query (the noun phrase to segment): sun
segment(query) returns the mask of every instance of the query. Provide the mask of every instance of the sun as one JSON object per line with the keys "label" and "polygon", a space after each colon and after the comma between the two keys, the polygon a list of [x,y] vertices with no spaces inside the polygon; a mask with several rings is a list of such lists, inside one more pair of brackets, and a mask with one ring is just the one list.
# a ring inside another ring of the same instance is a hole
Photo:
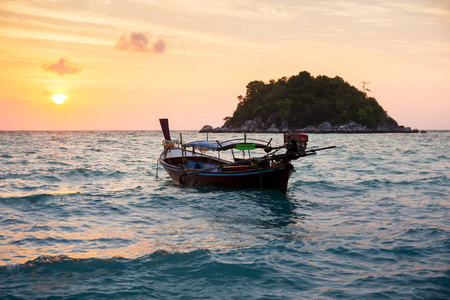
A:
{"label": "sun", "polygon": [[51,97],[54,102],[59,105],[63,103],[65,100],[67,96],[63,94],[56,94]]}

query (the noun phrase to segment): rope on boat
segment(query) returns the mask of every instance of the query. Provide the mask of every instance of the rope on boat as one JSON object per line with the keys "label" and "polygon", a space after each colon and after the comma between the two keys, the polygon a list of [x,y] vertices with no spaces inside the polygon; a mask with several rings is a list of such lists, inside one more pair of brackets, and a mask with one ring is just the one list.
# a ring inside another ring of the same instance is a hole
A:
{"label": "rope on boat", "polygon": [[158,177],[159,163],[159,159],[157,159],[157,163],[156,174],[156,178],[155,176],[156,180]]}
{"label": "rope on boat", "polygon": [[260,181],[260,189],[262,190],[263,189],[262,186],[262,177],[261,172],[262,172],[260,167],[259,177]]}
{"label": "rope on boat", "polygon": [[[178,180],[181,185],[183,186],[187,186],[192,179],[196,177],[199,173],[200,172],[191,172],[191,174],[189,174],[184,165],[180,164],[176,166],[178,170],[181,174]],[[189,175],[194,175],[190,177],[189,176]],[[215,166],[214,168],[216,168]]]}

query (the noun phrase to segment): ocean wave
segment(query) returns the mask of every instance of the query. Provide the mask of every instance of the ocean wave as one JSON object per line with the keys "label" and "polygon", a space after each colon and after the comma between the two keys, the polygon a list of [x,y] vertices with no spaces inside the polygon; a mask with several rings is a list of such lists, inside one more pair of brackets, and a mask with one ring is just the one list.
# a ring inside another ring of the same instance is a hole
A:
{"label": "ocean wave", "polygon": [[[67,234],[63,236],[37,237],[31,236],[25,236],[25,238],[15,240],[10,242],[10,244],[18,247],[31,245],[35,248],[40,248],[41,246],[45,246],[49,249],[56,248],[60,250],[62,246],[66,246],[72,248],[76,247],[76,245],[85,245],[89,248],[90,247],[101,248],[105,249],[110,247],[117,248],[131,244],[131,240],[125,238],[115,237],[109,237],[87,238],[66,238]],[[33,231],[29,230],[26,232],[30,233]]]}
{"label": "ocean wave", "polygon": [[[197,250],[189,252],[169,252],[160,250],[136,259],[129,259],[118,257],[103,259],[92,258],[80,259],[63,255],[55,256],[41,256],[35,259],[19,265],[9,265],[0,267],[0,284],[4,287],[2,291],[4,296],[11,297],[17,297],[26,290],[29,297],[46,297],[101,298],[105,297],[119,299],[126,297],[167,299],[172,298],[227,298],[233,295],[253,299],[255,291],[259,296],[266,295],[278,295],[280,287],[276,285],[281,281],[294,283],[294,278],[277,278],[272,275],[282,276],[281,271],[262,260],[248,261],[232,261],[213,254],[206,250]],[[217,286],[231,287],[239,293],[231,292],[227,289],[217,289]]]}
{"label": "ocean wave", "polygon": [[35,203],[49,200],[53,198],[62,196],[63,195],[68,195],[77,194],[80,192],[78,191],[66,190],[63,190],[59,191],[52,191],[37,193],[28,194],[20,195],[15,194],[11,195],[6,195],[0,196],[0,202],[4,203],[8,203],[15,204],[22,202]]}
{"label": "ocean wave", "polygon": [[274,242],[270,242],[271,248],[262,246],[221,252],[214,252],[202,249],[184,252],[171,252],[159,250],[135,259],[130,259],[117,256],[109,258],[77,258],[64,255],[43,255],[22,264],[11,264],[0,267],[0,283],[3,296],[13,298],[27,293],[28,297],[96,298],[166,298],[227,299],[231,298],[260,299],[335,298],[359,299],[364,298],[426,298],[445,299],[448,294],[449,272],[421,272],[405,275],[403,269],[393,269],[387,272],[379,272],[383,268],[389,268],[396,260],[382,260],[365,262],[365,256],[343,247],[339,247],[320,254],[341,258],[328,263],[311,260],[313,253],[285,247]]}
{"label": "ocean wave", "polygon": [[2,226],[15,225],[24,224],[28,224],[27,222],[21,219],[12,217],[8,217],[0,221],[0,223]]}
{"label": "ocean wave", "polygon": [[445,236],[448,238],[450,238],[447,234],[447,231],[441,228],[432,227],[428,228],[420,227],[422,228],[416,227],[418,228],[411,228],[405,229],[398,234],[398,236],[415,237],[419,239],[421,238],[428,237],[426,238],[435,236],[440,237]]}
{"label": "ocean wave", "polygon": [[58,166],[68,167],[72,166],[72,164],[67,162],[57,161],[46,161],[45,163],[49,165],[53,165]]}
{"label": "ocean wave", "polygon": [[117,179],[122,177],[127,173],[122,171],[116,170],[98,170],[90,168],[74,168],[76,169],[71,169],[60,172],[59,175],[62,178],[74,180],[72,179],[84,179],[88,178],[89,179],[102,177],[117,178]]}
{"label": "ocean wave", "polygon": [[31,194],[20,196],[4,196],[0,197],[0,201],[4,202],[14,202],[21,201],[32,202],[30,203],[46,200],[54,195],[46,193],[39,193],[37,194]]}
{"label": "ocean wave", "polygon": [[382,177],[377,178],[362,180],[356,182],[357,185],[363,185],[372,187],[377,188],[389,187],[400,186],[409,186],[420,187],[425,184],[430,185],[440,186],[443,184],[448,184],[449,181],[447,176],[443,175],[437,175],[439,176],[434,176],[414,178],[409,177],[405,176],[390,176],[390,178],[380,178]]}

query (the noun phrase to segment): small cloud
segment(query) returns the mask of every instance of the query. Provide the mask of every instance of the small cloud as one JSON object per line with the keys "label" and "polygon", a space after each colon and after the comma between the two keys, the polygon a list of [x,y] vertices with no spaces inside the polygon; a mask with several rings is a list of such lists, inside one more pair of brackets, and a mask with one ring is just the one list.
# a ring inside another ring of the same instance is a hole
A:
{"label": "small cloud", "polygon": [[151,41],[151,36],[147,33],[131,32],[133,33],[127,33],[122,35],[117,43],[115,47],[116,50],[125,51],[143,52],[160,53],[164,53],[166,46],[166,42],[161,38],[156,41]]}
{"label": "small cloud", "polygon": [[163,39],[161,37],[158,41],[153,44],[153,51],[157,53],[163,53],[165,50],[166,45]]}
{"label": "small cloud", "polygon": [[55,62],[43,64],[41,68],[47,72],[54,72],[61,76],[67,74],[74,74],[80,72],[82,69],[69,62],[70,61],[66,58],[60,58],[55,61]]}
{"label": "small cloud", "polygon": [[141,33],[133,33],[135,32],[128,34],[123,34],[119,40],[115,47],[115,49],[123,51],[127,51],[146,52],[148,49],[148,39],[147,34]]}

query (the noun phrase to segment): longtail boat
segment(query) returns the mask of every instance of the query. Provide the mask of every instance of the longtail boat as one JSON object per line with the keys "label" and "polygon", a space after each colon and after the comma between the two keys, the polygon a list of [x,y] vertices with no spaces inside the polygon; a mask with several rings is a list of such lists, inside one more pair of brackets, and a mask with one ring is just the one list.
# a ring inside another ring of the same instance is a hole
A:
{"label": "longtail boat", "polygon": [[[291,161],[314,154],[318,151],[333,148],[333,146],[316,149],[306,149],[308,138],[307,134],[297,133],[284,133],[284,144],[273,148],[271,144],[272,138],[268,141],[248,138],[245,133],[243,138],[224,141],[212,140],[203,140],[186,143],[171,140],[168,119],[160,119],[161,126],[164,136],[163,144],[164,149],[160,156],[158,161],[175,183],[184,186],[212,186],[231,189],[267,189],[278,190],[286,194],[289,178],[295,171]],[[264,149],[263,155],[253,157],[250,151]],[[229,159],[220,158],[223,151],[230,151]],[[207,151],[217,152],[217,156],[207,155]],[[235,152],[244,153],[244,157],[237,157]]]}

